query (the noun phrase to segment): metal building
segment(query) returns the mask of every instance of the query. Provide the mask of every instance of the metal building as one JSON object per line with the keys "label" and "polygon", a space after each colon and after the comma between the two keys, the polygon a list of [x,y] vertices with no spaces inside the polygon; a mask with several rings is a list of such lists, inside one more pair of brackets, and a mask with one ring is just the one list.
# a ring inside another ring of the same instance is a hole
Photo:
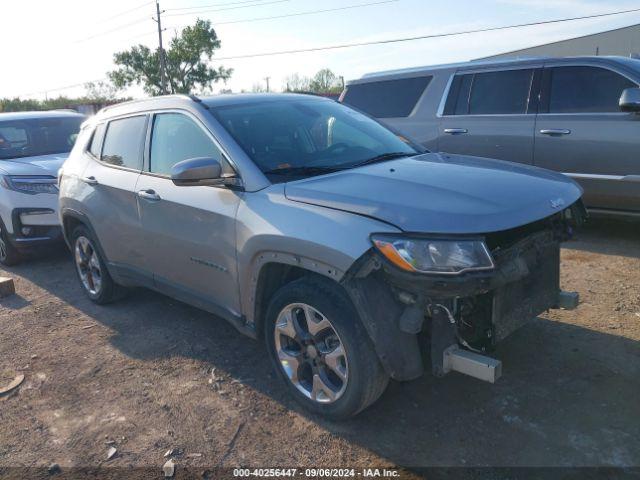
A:
{"label": "metal building", "polygon": [[629,57],[640,58],[640,24],[630,26],[598,33],[527,48],[503,53],[482,58],[477,60],[492,60],[497,59],[548,56],[557,57],[588,55],[616,55]]}

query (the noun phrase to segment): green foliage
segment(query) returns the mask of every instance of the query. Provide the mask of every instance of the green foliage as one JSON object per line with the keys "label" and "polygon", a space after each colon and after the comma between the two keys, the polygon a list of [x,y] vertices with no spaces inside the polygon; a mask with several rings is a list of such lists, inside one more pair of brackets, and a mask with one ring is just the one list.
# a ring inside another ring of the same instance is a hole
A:
{"label": "green foliage", "polygon": [[86,92],[86,98],[98,102],[108,102],[117,100],[120,89],[111,83],[103,81],[98,81],[96,82],[89,82],[84,85]]}
{"label": "green foliage", "polygon": [[[216,69],[208,65],[215,51],[220,48],[221,43],[210,21],[198,19],[194,26],[187,27],[178,35],[171,40],[169,48],[165,50],[167,86],[170,93],[190,93],[210,88],[212,84],[221,80],[226,82],[232,74],[232,69],[227,69],[220,67]],[[154,51],[143,45],[137,45],[127,51],[116,53],[113,60],[119,68],[107,74],[117,88],[124,88],[135,84],[141,85],[146,93],[152,95],[162,95],[162,86],[160,70],[160,53],[158,48]]]}
{"label": "green foliage", "polygon": [[329,69],[325,68],[316,73],[316,75],[310,80],[310,91],[317,93],[340,93],[342,90],[342,84],[339,78]]}
{"label": "green foliage", "polygon": [[301,76],[296,73],[289,75],[286,79],[285,91],[292,92],[311,92],[321,94],[337,94],[341,92],[343,88],[341,79],[337,76],[329,69],[326,68],[319,71],[311,78]]}
{"label": "green foliage", "polygon": [[74,109],[81,105],[96,105],[98,109],[107,105],[129,100],[129,98],[116,98],[110,99],[96,98],[88,96],[73,98],[62,96],[45,100],[40,100],[13,98],[4,98],[0,99],[0,112],[35,111],[42,111],[60,109]]}

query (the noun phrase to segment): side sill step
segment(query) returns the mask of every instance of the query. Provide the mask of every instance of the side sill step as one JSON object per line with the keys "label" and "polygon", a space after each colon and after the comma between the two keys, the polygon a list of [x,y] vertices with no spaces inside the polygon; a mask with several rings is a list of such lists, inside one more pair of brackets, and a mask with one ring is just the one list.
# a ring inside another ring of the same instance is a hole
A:
{"label": "side sill step", "polygon": [[443,359],[444,373],[451,371],[456,371],[487,382],[494,383],[501,376],[502,370],[502,361],[459,348],[456,344],[443,351],[444,358]]}

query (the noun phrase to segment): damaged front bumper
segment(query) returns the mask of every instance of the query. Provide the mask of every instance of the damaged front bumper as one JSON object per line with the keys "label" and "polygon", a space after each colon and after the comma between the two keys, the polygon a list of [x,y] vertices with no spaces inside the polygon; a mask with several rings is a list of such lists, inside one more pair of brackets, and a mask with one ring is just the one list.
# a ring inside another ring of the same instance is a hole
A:
{"label": "damaged front bumper", "polygon": [[573,226],[583,220],[579,215],[584,210],[574,207],[571,211],[510,231],[486,235],[496,267],[490,271],[469,272],[454,276],[431,275],[401,271],[372,249],[356,264],[343,281],[377,350],[380,360],[391,377],[397,380],[410,380],[423,374],[424,369],[419,338],[421,332],[428,333],[432,374],[441,376],[453,370],[492,382],[499,377],[501,370],[500,362],[486,355],[497,343],[540,314],[552,308],[574,308],[577,304],[577,294],[560,291],[560,243],[571,236]]}

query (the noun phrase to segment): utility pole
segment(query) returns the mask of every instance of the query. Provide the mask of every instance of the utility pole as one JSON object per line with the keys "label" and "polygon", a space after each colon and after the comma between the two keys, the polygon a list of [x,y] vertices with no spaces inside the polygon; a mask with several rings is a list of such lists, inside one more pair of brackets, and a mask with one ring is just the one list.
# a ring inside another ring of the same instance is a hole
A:
{"label": "utility pole", "polygon": [[270,92],[270,77],[265,77],[266,85],[266,91],[269,92]]}
{"label": "utility pole", "polygon": [[165,55],[163,47],[162,34],[163,31],[161,23],[161,13],[165,12],[160,10],[159,0],[156,0],[156,8],[157,18],[153,19],[157,24],[158,26],[159,56],[160,58],[160,66],[161,86],[162,94],[167,94],[167,85],[166,72]]}

